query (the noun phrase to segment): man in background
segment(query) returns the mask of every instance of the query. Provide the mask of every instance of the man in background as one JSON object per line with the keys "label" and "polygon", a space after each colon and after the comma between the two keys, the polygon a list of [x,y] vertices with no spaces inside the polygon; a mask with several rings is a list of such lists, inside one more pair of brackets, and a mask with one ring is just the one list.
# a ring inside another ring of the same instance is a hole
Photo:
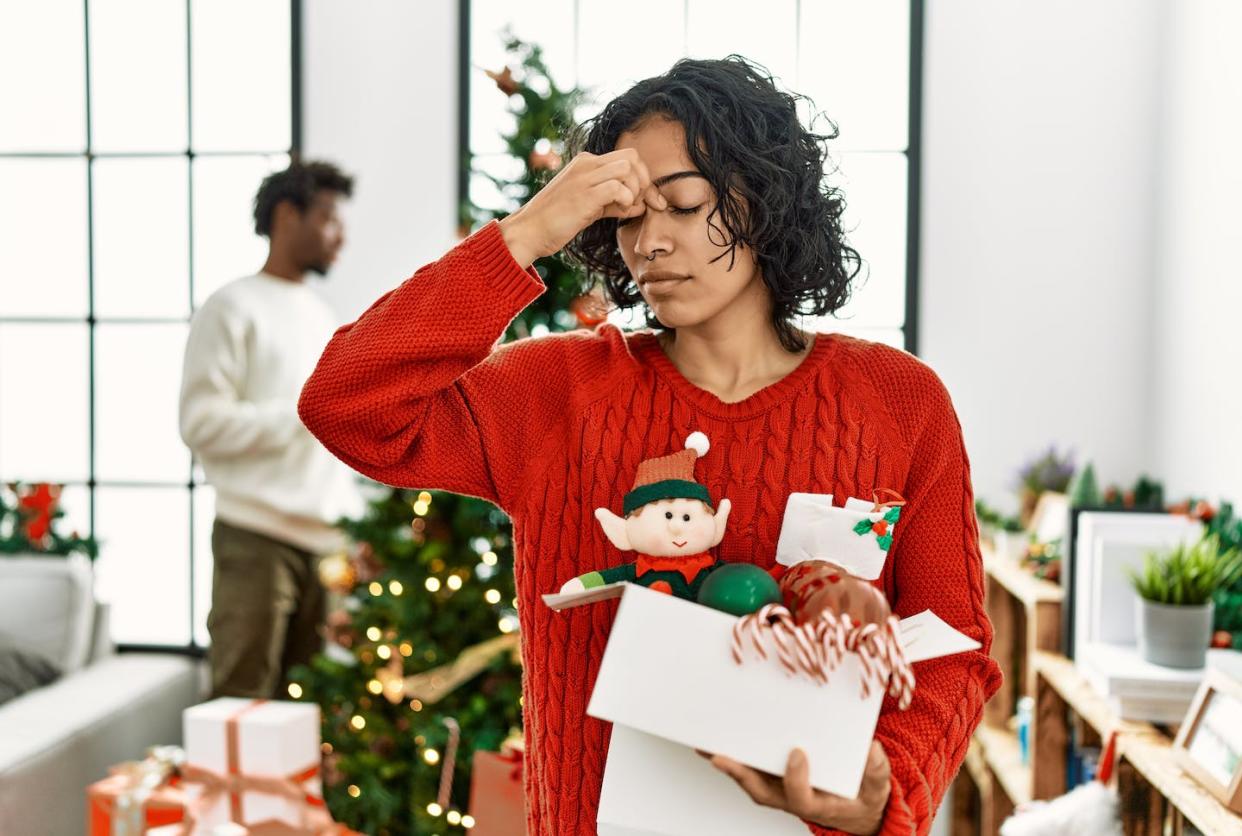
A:
{"label": "man in background", "polygon": [[296,163],[264,179],[254,200],[255,231],[270,240],[268,258],[259,273],[232,281],[212,295],[194,315],[186,347],[180,403],[180,432],[216,490],[216,515],[212,536],[214,565],[212,605],[208,620],[213,696],[268,698],[282,694],[290,667],[308,661],[320,649],[324,599],[316,568],[317,557],[344,544],[332,522],[360,510],[361,502],[352,473],[313,439],[297,417],[297,397],[337,325],[332,310],[306,283],[307,274],[325,275],[345,241],[339,203],[352,194],[353,179],[327,162]]}

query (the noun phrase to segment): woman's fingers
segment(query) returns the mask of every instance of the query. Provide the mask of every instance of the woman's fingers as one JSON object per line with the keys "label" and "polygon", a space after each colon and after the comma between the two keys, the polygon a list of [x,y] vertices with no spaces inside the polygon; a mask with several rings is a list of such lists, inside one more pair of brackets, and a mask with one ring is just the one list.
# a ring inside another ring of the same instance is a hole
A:
{"label": "woman's fingers", "polygon": [[635,151],[633,161],[635,172],[639,179],[640,188],[639,193],[646,191],[652,185],[650,175],[647,167]]}
{"label": "woman's fingers", "polygon": [[636,192],[641,193],[650,185],[650,178],[646,167],[633,151],[615,152],[624,156],[614,157],[610,155],[594,158],[592,167],[585,174],[587,185],[596,185],[610,179],[624,179],[635,178]]}
{"label": "woman's fingers", "polygon": [[758,804],[783,809],[785,805],[782,793],[775,779],[718,754],[711,759],[711,764],[731,778]]}
{"label": "woman's fingers", "polygon": [[815,797],[814,792],[809,782],[809,762],[804,750],[796,749],[790,753],[783,781],[785,798],[790,811],[805,817],[811,815],[814,807]]}
{"label": "woman's fingers", "polygon": [[524,264],[559,250],[584,228],[603,217],[623,219],[636,218],[649,207],[659,210],[667,209],[667,202],[652,185],[648,169],[632,148],[599,155],[584,152],[578,155],[525,205],[502,221],[501,228],[511,252]]}
{"label": "woman's fingers", "polygon": [[668,202],[656,186],[650,184],[644,193],[644,199],[647,204],[658,211],[665,211],[668,207]]}
{"label": "woman's fingers", "polygon": [[607,217],[631,217],[634,213],[628,211],[634,203],[641,203],[640,198],[651,191],[649,179],[646,175],[646,168],[636,159],[625,156],[603,164],[586,174],[586,182],[593,188],[615,181],[624,184],[634,198],[628,202],[614,201],[618,206],[604,213]]}
{"label": "woman's fingers", "polygon": [[642,206],[641,202],[636,201],[636,194],[629,186],[618,180],[608,180],[593,187],[590,191],[602,217],[629,217],[635,214],[635,205]]}

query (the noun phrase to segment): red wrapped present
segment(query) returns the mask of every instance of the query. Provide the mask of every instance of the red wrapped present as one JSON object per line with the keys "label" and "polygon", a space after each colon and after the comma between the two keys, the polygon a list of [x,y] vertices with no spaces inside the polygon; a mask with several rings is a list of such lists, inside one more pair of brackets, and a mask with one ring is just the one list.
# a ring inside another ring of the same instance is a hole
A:
{"label": "red wrapped present", "polygon": [[181,759],[180,750],[170,747],[158,747],[144,761],[125,763],[113,768],[109,777],[87,787],[87,833],[91,836],[139,836],[152,828],[184,822],[186,814],[185,796],[179,787],[175,786],[175,771]]}
{"label": "red wrapped present", "polygon": [[501,752],[475,751],[473,763],[470,809],[474,824],[470,831],[471,836],[524,836],[527,832],[524,788],[523,783],[523,752],[517,747],[506,746]]}

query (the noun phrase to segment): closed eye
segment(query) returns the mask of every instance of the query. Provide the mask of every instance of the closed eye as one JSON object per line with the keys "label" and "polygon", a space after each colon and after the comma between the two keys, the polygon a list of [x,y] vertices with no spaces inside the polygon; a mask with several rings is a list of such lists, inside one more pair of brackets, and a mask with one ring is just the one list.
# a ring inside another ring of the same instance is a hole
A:
{"label": "closed eye", "polygon": [[[679,216],[690,216],[699,212],[703,206],[703,203],[693,207],[675,207],[670,204],[668,210],[673,214]],[[617,224],[617,228],[623,228],[644,217],[646,213],[645,209],[642,214],[627,218],[618,219]]]}

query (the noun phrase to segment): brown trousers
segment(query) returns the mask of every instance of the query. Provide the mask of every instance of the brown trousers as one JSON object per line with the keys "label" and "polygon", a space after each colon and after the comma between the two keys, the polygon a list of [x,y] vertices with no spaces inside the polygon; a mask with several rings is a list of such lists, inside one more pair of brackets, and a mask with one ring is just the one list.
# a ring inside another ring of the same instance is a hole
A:
{"label": "brown trousers", "polygon": [[324,617],[324,593],[317,574],[317,555],[259,533],[237,528],[216,518],[211,538],[214,562],[212,604],[207,623],[211,641],[208,655],[211,671],[213,697],[288,698],[286,690],[288,671],[296,665],[307,663],[323,647],[319,629]]}

